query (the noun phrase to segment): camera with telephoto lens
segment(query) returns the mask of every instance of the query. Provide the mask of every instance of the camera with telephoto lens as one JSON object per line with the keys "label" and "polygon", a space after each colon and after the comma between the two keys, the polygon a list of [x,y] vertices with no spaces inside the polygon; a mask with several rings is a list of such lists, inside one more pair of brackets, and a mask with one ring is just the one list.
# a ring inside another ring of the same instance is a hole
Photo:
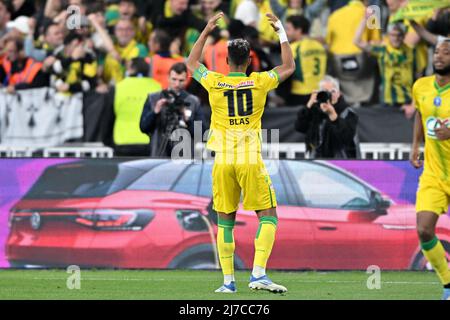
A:
{"label": "camera with telephoto lens", "polygon": [[173,113],[181,113],[182,108],[190,105],[189,103],[185,102],[183,98],[179,95],[177,95],[174,91],[170,90],[163,90],[162,92],[162,96],[167,100],[167,104],[168,112]]}
{"label": "camera with telephoto lens", "polygon": [[331,101],[332,97],[331,93],[328,91],[321,91],[317,93],[317,102],[318,104],[327,103],[330,101]]}

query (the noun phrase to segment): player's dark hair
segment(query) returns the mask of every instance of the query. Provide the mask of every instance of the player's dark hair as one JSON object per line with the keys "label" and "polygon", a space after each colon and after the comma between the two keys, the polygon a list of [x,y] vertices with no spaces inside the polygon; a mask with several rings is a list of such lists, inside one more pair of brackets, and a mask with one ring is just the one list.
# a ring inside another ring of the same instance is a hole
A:
{"label": "player's dark hair", "polygon": [[228,58],[231,63],[236,66],[241,66],[245,64],[248,60],[250,53],[250,45],[248,41],[243,39],[235,39],[228,42]]}
{"label": "player's dark hair", "polygon": [[296,29],[301,29],[302,33],[304,34],[308,34],[310,29],[310,23],[308,19],[301,15],[292,15],[294,16],[289,16],[286,20],[287,22],[292,24],[295,30]]}
{"label": "player's dark hair", "polygon": [[185,63],[181,62],[177,63],[176,63],[170,68],[169,73],[173,71],[178,74],[187,73],[187,67]]}
{"label": "player's dark hair", "polygon": [[154,40],[158,43],[160,47],[160,51],[165,52],[171,51],[170,50],[170,46],[172,42],[172,39],[168,33],[164,30],[160,29],[156,29],[155,31],[154,29]]}

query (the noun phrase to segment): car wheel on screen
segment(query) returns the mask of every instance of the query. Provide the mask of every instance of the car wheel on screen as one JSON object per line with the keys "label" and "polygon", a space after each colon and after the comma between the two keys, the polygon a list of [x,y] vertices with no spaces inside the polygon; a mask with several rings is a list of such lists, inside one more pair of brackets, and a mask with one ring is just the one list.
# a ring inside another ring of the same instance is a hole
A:
{"label": "car wheel on screen", "polygon": [[[424,270],[433,271],[431,264],[427,261],[422,252],[418,252],[413,262],[411,270]],[[450,267],[450,243],[448,242],[443,241],[442,244],[446,252],[446,256],[447,260],[449,263],[449,269]]]}

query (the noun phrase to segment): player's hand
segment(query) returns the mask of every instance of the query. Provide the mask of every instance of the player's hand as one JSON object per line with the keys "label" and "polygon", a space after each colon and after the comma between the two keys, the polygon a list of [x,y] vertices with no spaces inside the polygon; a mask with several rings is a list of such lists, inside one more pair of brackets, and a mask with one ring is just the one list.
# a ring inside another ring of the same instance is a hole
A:
{"label": "player's hand", "polygon": [[423,162],[424,161],[420,160],[420,152],[419,147],[414,147],[413,145],[413,147],[410,154],[410,162],[414,168],[418,169],[422,167],[423,166]]}
{"label": "player's hand", "polygon": [[439,126],[433,130],[435,130],[436,138],[437,136],[438,140],[442,141],[450,139],[450,129],[445,125],[447,124],[443,123],[439,118],[437,121],[437,122]]}
{"label": "player's hand", "polygon": [[274,15],[270,13],[267,13],[266,15],[271,25],[275,32],[276,32],[280,29],[274,25],[277,23],[279,19]]}
{"label": "player's hand", "polygon": [[225,15],[223,14],[225,13],[221,12],[217,14],[209,20],[205,28],[205,32],[206,31],[209,33],[213,31],[218,25],[218,20],[222,18]]}

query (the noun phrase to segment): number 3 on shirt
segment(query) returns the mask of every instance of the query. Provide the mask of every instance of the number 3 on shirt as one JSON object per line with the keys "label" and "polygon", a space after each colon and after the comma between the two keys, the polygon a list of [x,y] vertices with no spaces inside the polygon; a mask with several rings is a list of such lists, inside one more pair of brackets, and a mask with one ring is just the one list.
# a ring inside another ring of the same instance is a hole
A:
{"label": "number 3 on shirt", "polygon": [[[224,92],[224,96],[228,98],[229,117],[236,117],[235,110],[235,98],[234,100],[235,93],[237,98],[238,116],[242,117],[251,115],[253,112],[253,102],[252,93],[251,89],[245,89],[243,90],[231,90]],[[244,110],[244,95],[246,98],[246,107]]]}

